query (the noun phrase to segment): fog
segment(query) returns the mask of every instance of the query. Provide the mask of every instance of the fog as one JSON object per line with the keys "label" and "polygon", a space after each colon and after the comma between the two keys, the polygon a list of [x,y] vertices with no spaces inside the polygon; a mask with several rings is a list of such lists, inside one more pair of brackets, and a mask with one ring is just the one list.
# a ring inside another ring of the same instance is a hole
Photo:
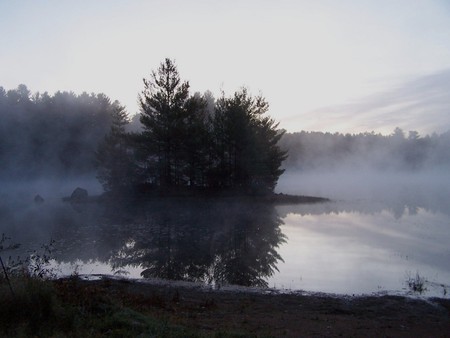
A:
{"label": "fog", "polygon": [[278,214],[284,221],[283,233],[287,236],[289,245],[280,249],[280,254],[286,262],[279,265],[280,275],[273,277],[273,283],[287,287],[318,291],[335,292],[348,294],[367,293],[389,290],[409,290],[405,280],[416,274],[426,278],[427,296],[446,297],[450,282],[449,265],[450,253],[448,249],[450,210],[450,172],[444,169],[394,170],[357,169],[342,165],[338,170],[303,170],[288,168],[278,182],[277,191],[288,193],[330,197],[330,202],[317,204],[282,205],[276,207]]}
{"label": "fog", "polygon": [[95,154],[98,144],[110,129],[111,121],[111,112],[118,103],[112,103],[109,98],[102,94],[85,94],[77,95],[71,92],[58,92],[53,95],[36,93],[32,94],[25,85],[21,85],[16,89],[6,91],[0,86],[0,181],[13,180],[25,182],[47,178],[60,178],[71,176],[95,175]]}
{"label": "fog", "polygon": [[54,200],[69,196],[75,188],[82,187],[86,189],[93,195],[97,195],[103,192],[103,189],[95,176],[95,172],[91,174],[80,176],[72,176],[48,178],[43,178],[31,180],[20,180],[0,181],[0,184],[2,188],[1,193],[2,198],[11,202],[12,200],[19,199],[27,203],[34,200],[34,198],[37,194],[41,195],[44,199]]}
{"label": "fog", "polygon": [[356,201],[360,200],[381,203],[386,207],[399,210],[403,208],[425,208],[429,210],[439,210],[448,213],[450,200],[450,142],[449,133],[420,136],[417,132],[411,131],[407,134],[397,127],[391,135],[384,136],[380,134],[368,133],[352,135],[306,132],[286,134],[281,141],[282,147],[288,151],[289,158],[284,162],[285,171],[278,181],[277,192],[325,197],[338,201]]}
{"label": "fog", "polygon": [[[4,233],[9,237],[25,246],[30,242],[34,243],[34,246],[47,243],[50,239],[49,234],[57,227],[61,228],[68,227],[73,223],[76,216],[76,212],[69,203],[63,203],[63,197],[70,196],[74,189],[78,187],[82,187],[88,190],[89,194],[94,195],[100,194],[103,190],[95,177],[89,176],[78,176],[80,177],[52,178],[42,179],[30,181],[25,180],[21,181],[1,181],[0,202],[0,233]],[[35,199],[37,195],[43,198],[43,202],[36,202]]]}
{"label": "fog", "polygon": [[434,171],[430,170],[418,172],[384,172],[355,170],[353,172],[349,169],[330,172],[323,171],[319,172],[301,172],[288,169],[281,177],[276,188],[278,192],[326,197],[337,201],[352,201],[363,200],[375,202],[394,203],[403,203],[409,205],[423,207],[444,209],[450,202],[450,180],[449,173],[441,170]]}
{"label": "fog", "polygon": [[[101,265],[100,271],[132,270],[139,276],[183,279],[206,282],[235,283],[251,286],[268,286],[268,279],[285,280],[291,275],[278,276],[278,267],[283,265],[284,256],[306,269],[317,270],[318,261],[308,257],[316,254],[331,262],[327,254],[341,250],[338,243],[359,242],[363,259],[370,259],[371,251],[384,253],[379,257],[388,258],[392,251],[400,251],[404,257],[417,248],[417,262],[397,262],[390,268],[400,270],[417,264],[423,269],[435,266],[442,274],[447,268],[448,254],[442,244],[450,211],[450,133],[424,135],[395,128],[390,135],[367,133],[349,135],[312,132],[286,133],[280,141],[280,147],[289,154],[283,165],[285,171],[278,180],[276,193],[330,198],[328,203],[272,206],[237,197],[218,201],[206,198],[177,199],[123,200],[120,204],[62,202],[78,187],[86,189],[91,197],[101,195],[104,189],[97,179],[95,156],[99,142],[103,140],[111,125],[111,113],[115,104],[103,95],[63,93],[34,96],[23,86],[8,92],[0,90],[0,113],[3,117],[0,134],[0,231],[22,246],[13,254],[24,257],[52,239],[58,240],[55,261],[62,264],[85,264],[90,267]],[[325,243],[323,252],[316,252],[313,246],[306,246],[303,237],[315,236]],[[127,126],[127,131],[137,131],[141,128],[137,116]],[[353,253],[349,253],[348,262],[341,262],[344,271],[350,266]],[[443,258],[437,266],[433,261],[438,256]],[[323,284],[330,277],[318,276]],[[391,230],[402,219],[401,227]],[[425,228],[422,223],[430,221],[429,227]]]}

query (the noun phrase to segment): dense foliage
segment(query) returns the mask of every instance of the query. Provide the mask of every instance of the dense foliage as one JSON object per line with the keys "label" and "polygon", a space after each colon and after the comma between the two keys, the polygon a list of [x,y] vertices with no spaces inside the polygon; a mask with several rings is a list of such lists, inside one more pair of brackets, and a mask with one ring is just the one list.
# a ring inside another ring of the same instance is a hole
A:
{"label": "dense foliage", "polygon": [[[140,119],[143,129],[141,133],[127,136],[123,129],[119,132],[112,130],[103,146],[103,156],[100,160],[100,177],[106,190],[115,191],[114,186],[119,188],[115,181],[123,183],[122,188],[143,188],[169,192],[183,190],[227,190],[255,194],[271,192],[283,170],[279,169],[286,153],[282,152],[277,144],[283,133],[277,130],[277,124],[269,117],[264,115],[268,109],[268,103],[261,97],[253,97],[244,89],[229,97],[223,96],[215,102],[210,93],[189,95],[189,82],[182,82],[176,66],[170,59],[166,59],[148,80],[144,79],[144,89],[140,97],[141,114]],[[123,155],[118,155],[121,145],[117,143],[118,138],[124,140],[128,139],[128,149],[122,149]],[[121,170],[115,170],[119,162],[123,162],[131,153],[135,162],[126,160]],[[120,172],[123,177],[111,174]]]}
{"label": "dense foliage", "polygon": [[110,128],[112,112],[114,107],[109,98],[102,94],[97,95],[84,93],[79,95],[69,92],[58,92],[51,96],[46,93],[32,95],[25,85],[21,85],[16,89],[6,91],[0,86],[0,177],[10,179],[34,179],[44,176],[57,176],[80,175],[93,172],[95,168],[95,154],[97,146]]}
{"label": "dense foliage", "polygon": [[125,108],[116,101],[112,104],[111,115],[112,121],[110,131],[100,143],[96,155],[98,174],[98,178],[107,191],[120,191],[130,186],[134,185],[137,180],[137,174],[134,156],[134,152],[130,148],[130,137],[126,132],[125,128],[129,121]]}
{"label": "dense foliage", "polygon": [[274,121],[265,115],[269,104],[261,97],[253,97],[244,89],[229,97],[223,96],[216,101],[210,93],[190,95],[188,82],[181,82],[176,65],[167,58],[144,84],[144,89],[139,97],[141,110],[140,120],[143,131],[132,133],[126,131],[129,120],[124,107],[102,94],[75,94],[71,92],[58,92],[53,95],[36,93],[32,95],[24,84],[15,89],[6,91],[0,86],[0,178],[5,179],[33,179],[59,176],[63,177],[91,174],[97,170],[99,180],[107,191],[141,190],[156,189],[160,191],[187,190],[197,189],[230,190],[251,193],[263,193],[272,191],[282,171],[280,167],[286,155],[277,144],[282,135]]}

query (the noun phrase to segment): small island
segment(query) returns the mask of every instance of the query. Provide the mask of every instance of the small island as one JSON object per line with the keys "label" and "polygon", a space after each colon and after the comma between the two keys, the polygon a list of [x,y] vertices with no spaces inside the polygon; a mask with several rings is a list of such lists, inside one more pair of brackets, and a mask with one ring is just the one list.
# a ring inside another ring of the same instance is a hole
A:
{"label": "small island", "polygon": [[189,83],[181,81],[176,65],[171,59],[165,59],[156,71],[152,72],[150,79],[144,79],[144,90],[139,94],[141,131],[132,133],[126,132],[127,116],[124,108],[118,104],[113,105],[111,129],[97,150],[98,177],[106,192],[115,195],[138,195],[142,197],[149,195],[171,196],[184,195],[228,195],[262,196],[271,201],[280,200],[287,202],[307,200],[272,194],[278,179],[284,170],[280,167],[287,156],[287,152],[280,149],[278,142],[285,131],[277,129],[278,124],[270,117],[266,115],[269,106],[266,100],[261,96],[252,97],[245,88],[230,97],[223,95],[216,101],[210,92],[190,94]]}

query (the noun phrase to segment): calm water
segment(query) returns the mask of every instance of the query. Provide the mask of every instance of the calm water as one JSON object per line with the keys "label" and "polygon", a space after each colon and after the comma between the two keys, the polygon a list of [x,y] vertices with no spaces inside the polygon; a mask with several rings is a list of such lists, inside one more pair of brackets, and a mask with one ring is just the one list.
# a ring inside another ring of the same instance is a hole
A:
{"label": "calm water", "polygon": [[337,203],[322,206],[289,208],[284,206],[277,208],[283,216],[284,225],[280,227],[287,240],[287,244],[280,247],[279,253],[285,262],[278,265],[279,272],[270,278],[270,286],[311,291],[355,294],[388,291],[406,293],[410,291],[407,280],[414,281],[417,275],[427,280],[425,294],[443,296],[450,290],[450,217],[444,213],[428,211],[422,208],[405,209],[401,217],[397,211],[388,209],[381,205],[371,208],[365,203]]}
{"label": "calm water", "polygon": [[424,282],[426,296],[448,297],[450,289],[450,178],[446,172],[431,171],[419,173],[371,173],[367,172],[351,173],[346,172],[298,174],[287,173],[281,177],[278,187],[279,191],[294,194],[299,193],[330,197],[334,202],[319,205],[281,206],[276,208],[284,223],[281,228],[288,239],[287,244],[280,247],[279,253],[285,261],[278,265],[279,272],[270,278],[270,284],[277,287],[348,294],[382,292],[408,294],[417,282]]}
{"label": "calm water", "polygon": [[[21,243],[21,248],[7,252],[0,252],[3,258],[29,255],[32,249],[42,252],[41,245],[55,239],[52,267],[59,274],[69,274],[75,271],[81,274],[114,274],[137,278],[143,277],[195,281],[217,285],[231,284],[347,294],[376,293],[411,293],[414,283],[423,282],[426,290],[422,295],[448,297],[450,290],[450,213],[446,184],[427,185],[427,189],[421,188],[417,179],[417,185],[392,183],[376,184],[376,189],[366,187],[353,190],[352,196],[346,196],[342,187],[327,185],[322,177],[322,185],[312,184],[310,179],[295,179],[287,174],[277,188],[288,193],[312,194],[333,197],[333,202],[311,205],[268,206],[241,200],[226,200],[216,201],[200,200],[190,201],[173,199],[137,205],[119,206],[90,204],[74,206],[60,201],[60,196],[49,196],[41,206],[34,204],[32,195],[22,194],[16,199],[4,194],[0,208],[0,231],[13,239],[9,241]],[[390,188],[390,194],[380,194]]]}

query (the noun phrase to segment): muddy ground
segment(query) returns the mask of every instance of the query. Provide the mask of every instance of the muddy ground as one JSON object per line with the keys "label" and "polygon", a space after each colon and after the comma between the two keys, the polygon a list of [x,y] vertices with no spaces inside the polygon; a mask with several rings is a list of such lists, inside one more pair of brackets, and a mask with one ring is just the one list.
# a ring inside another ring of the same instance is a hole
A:
{"label": "muddy ground", "polygon": [[145,283],[137,281],[108,279],[94,281],[79,281],[79,287],[91,287],[126,305],[170,323],[193,329],[207,335],[225,331],[260,337],[272,336],[277,337],[450,337],[450,299],[429,299],[425,300],[396,296],[377,296],[341,297],[319,294],[314,295],[284,294],[278,292],[256,291],[252,289],[220,290],[198,286],[156,283]]}

